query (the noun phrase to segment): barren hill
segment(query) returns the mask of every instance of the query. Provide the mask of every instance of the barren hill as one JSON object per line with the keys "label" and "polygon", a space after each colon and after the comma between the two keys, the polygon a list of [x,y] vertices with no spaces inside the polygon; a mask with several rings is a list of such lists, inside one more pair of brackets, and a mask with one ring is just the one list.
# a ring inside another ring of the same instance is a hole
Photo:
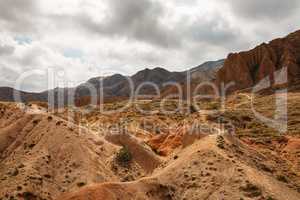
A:
{"label": "barren hill", "polygon": [[19,108],[16,104],[6,103],[0,103],[1,112],[0,117],[0,172],[1,176],[0,187],[0,198],[9,199],[53,199],[63,192],[72,190],[76,190],[86,184],[104,182],[110,180],[118,180],[117,176],[104,164],[110,159],[108,155],[117,148],[89,133],[85,129],[74,125],[52,115],[45,114],[41,109],[36,109],[31,113],[25,112]]}
{"label": "barren hill", "polygon": [[[97,127],[97,123],[103,122],[114,123],[123,123],[121,119],[125,118],[130,122],[126,127],[130,130],[135,130],[132,134],[144,140],[160,156],[163,161],[154,171],[146,177],[127,182],[116,182],[112,181],[102,184],[94,184],[77,191],[61,195],[60,200],[80,200],[89,197],[100,200],[135,199],[155,200],[166,199],[174,200],[179,199],[228,199],[232,200],[247,199],[288,199],[300,199],[300,167],[299,158],[300,142],[297,119],[300,113],[299,109],[295,110],[299,105],[300,96],[298,92],[289,94],[289,113],[288,130],[283,136],[274,129],[266,127],[253,116],[247,94],[238,94],[230,97],[227,102],[228,110],[223,114],[217,114],[213,116],[204,116],[197,113],[181,118],[179,113],[168,117],[161,113],[149,116],[137,113],[133,114],[131,110],[112,116],[99,116],[95,113],[88,116],[87,119],[93,126]],[[269,96],[256,96],[255,101],[256,108],[265,115],[270,115],[275,109],[274,105],[275,95]],[[215,134],[218,129],[215,123],[220,116],[223,120],[224,128],[233,123],[236,128],[235,135],[230,135],[226,128],[222,135]],[[204,132],[195,127],[205,124],[209,127],[216,127],[213,129],[206,128]],[[172,129],[165,129],[165,123],[178,124]],[[207,110],[216,102],[203,102]],[[147,118],[146,123],[139,125],[141,118]],[[155,109],[155,102],[150,102],[151,108]],[[136,125],[141,129],[132,129]],[[154,124],[156,128],[152,128]]]}
{"label": "barren hill", "polygon": [[[181,112],[171,115],[161,112],[151,115],[137,111],[134,106],[121,112],[103,115],[96,110],[79,116],[78,111],[66,108],[57,113],[46,113],[44,109],[32,104],[25,112],[17,104],[7,103],[1,103],[0,118],[0,171],[1,179],[0,199],[60,199],[64,200],[75,199],[84,199],[88,196],[96,200],[131,199],[138,198],[147,200],[184,199],[263,199],[288,199],[295,200],[300,198],[300,166],[299,159],[300,153],[299,125],[297,118],[300,113],[299,107],[300,93],[294,92],[289,95],[289,128],[285,135],[280,135],[276,130],[266,127],[252,115],[249,99],[243,94],[238,94],[230,97],[226,104],[228,108],[227,112],[209,116],[202,115],[198,113],[188,114],[184,108]],[[271,115],[274,105],[275,96],[257,96],[255,101],[257,108],[266,115]],[[128,165],[121,165],[115,160],[122,146],[126,146],[132,158]],[[228,129],[220,130],[217,123],[218,117],[222,117],[225,128],[229,124],[234,124],[236,128],[235,136],[230,135]],[[141,107],[153,110],[158,108],[157,101],[136,102]],[[105,104],[105,110],[112,110],[126,102]],[[205,109],[211,109],[216,102],[199,102]],[[176,109],[173,101],[168,101],[168,109]],[[206,129],[200,130],[196,128],[200,125],[205,125]],[[68,112],[72,113],[71,118],[66,122]]]}

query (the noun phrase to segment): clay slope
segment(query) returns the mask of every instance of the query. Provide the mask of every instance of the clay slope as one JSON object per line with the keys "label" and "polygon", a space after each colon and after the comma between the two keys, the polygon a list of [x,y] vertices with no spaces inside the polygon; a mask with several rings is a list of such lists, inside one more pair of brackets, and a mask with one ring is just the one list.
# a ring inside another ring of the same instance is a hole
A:
{"label": "clay slope", "polygon": [[244,89],[252,87],[261,80],[266,77],[270,75],[271,82],[274,83],[274,72],[286,66],[288,70],[288,82],[291,83],[295,82],[300,76],[300,31],[297,31],[288,35],[287,37],[273,40],[269,44],[264,43],[253,49],[252,50],[238,53],[234,53],[230,54],[225,61],[224,67],[220,69],[217,75],[217,80],[218,84],[225,83],[225,84],[234,81],[236,85],[229,90],[232,91]]}
{"label": "clay slope", "polygon": [[[206,199],[228,199],[232,200],[247,199],[277,199],[296,200],[300,198],[300,194],[291,186],[278,180],[269,172],[264,171],[251,164],[251,156],[261,157],[261,155],[247,146],[241,148],[233,146],[236,144],[227,139],[221,140],[224,147],[220,148],[220,138],[216,136],[208,136],[190,146],[183,149],[165,163],[164,168],[158,168],[151,177],[128,183],[108,183],[87,187],[77,192],[64,195],[58,200],[82,200],[88,197],[95,200],[116,200],[120,199],[129,200],[133,199],[154,200],[166,200],[189,199],[193,200]],[[264,157],[259,161],[261,162],[268,158]]]}
{"label": "clay slope", "polygon": [[91,133],[72,124],[67,125],[67,122],[48,114],[42,114],[42,112],[32,113],[26,113],[21,110],[14,104],[8,104],[0,103],[0,175],[1,179],[0,184],[0,199],[54,199],[63,192],[75,190],[87,184],[104,182],[119,179],[111,170],[107,164],[110,158],[108,155],[111,155],[117,148]]}
{"label": "clay slope", "polygon": [[[76,191],[84,186],[113,181],[131,181],[152,172],[162,162],[154,152],[141,141],[133,136],[126,136],[122,134],[118,134],[108,135],[107,139],[98,133],[92,131],[85,127],[73,123],[72,117],[68,119],[67,109],[61,109],[59,113],[47,113],[46,109],[34,104],[24,110],[19,107],[23,104],[5,103],[0,103],[0,199],[55,199],[62,194],[68,192]],[[115,156],[122,146],[127,146],[132,154],[132,160],[129,167],[124,168],[116,163]]]}
{"label": "clay slope", "polygon": [[[182,120],[175,114],[168,116],[177,118],[170,124],[179,123],[175,128],[168,131],[161,127],[159,133],[150,134],[150,138],[142,137],[155,152],[160,155],[163,162],[154,169],[153,173],[149,173],[146,177],[125,183],[112,181],[102,184],[93,184],[77,191],[65,194],[57,199],[62,200],[80,200],[88,198],[99,200],[135,199],[152,200],[163,200],[210,199],[238,200],[242,199],[267,200],[275,199],[296,200],[300,198],[300,185],[299,162],[300,151],[298,126],[299,106],[299,93],[289,93],[288,118],[289,129],[285,135],[279,135],[276,131],[265,126],[261,122],[257,122],[251,111],[251,107],[249,103],[248,94],[239,94],[231,96],[227,102],[227,112],[208,116],[203,116],[198,113],[189,114]],[[255,103],[258,110],[267,116],[274,110],[274,95],[268,96],[256,96]],[[137,122],[145,116],[128,111],[125,118],[125,113],[106,117],[111,120],[115,119],[110,123],[117,123],[118,119],[126,119],[130,121]],[[117,144],[127,141],[126,144],[130,144],[132,140],[117,134],[108,140]],[[158,126],[161,122],[157,119],[161,118],[167,121],[167,117],[160,113],[156,116],[152,115],[150,121]],[[234,124],[236,131],[234,136],[227,133],[230,124]],[[215,107],[215,102],[200,102],[207,108]],[[197,124],[202,125],[207,124],[203,130],[198,132]],[[150,132],[157,129],[149,129],[145,125],[140,127]],[[147,162],[149,153],[141,152]],[[155,109],[155,102],[151,103],[151,108]],[[92,119],[93,124],[97,118],[95,114]],[[215,126],[217,120],[223,126]],[[98,118],[102,123],[108,119]],[[220,131],[219,127],[224,127],[225,131]],[[136,143],[130,149],[134,151]],[[218,131],[222,136],[215,135]],[[222,117],[222,122],[216,118]],[[132,132],[133,136],[138,134]]]}
{"label": "clay slope", "polygon": [[[72,108],[66,108],[60,113],[53,115],[45,114],[44,110],[32,104],[30,112],[24,113],[16,104],[0,103],[0,199],[52,199],[67,200],[76,199],[80,200],[89,198],[98,200],[137,199],[146,200],[223,199],[234,200],[247,199],[263,200],[278,199],[296,200],[300,198],[300,189],[299,158],[300,154],[299,135],[299,93],[294,92],[288,94],[289,126],[286,136],[278,136],[275,130],[268,128],[257,122],[251,113],[248,94],[239,94],[231,96],[226,103],[228,108],[226,112],[210,116],[205,115],[195,112],[191,115],[185,108],[171,115],[161,112],[150,115],[138,112],[135,107],[130,107],[122,112],[107,114],[103,114],[95,110],[82,115],[81,127],[65,122],[67,110],[72,113]],[[256,97],[255,104],[260,111],[268,116],[273,109],[274,95]],[[126,147],[133,157],[132,163],[122,166],[114,160],[122,145]],[[158,100],[152,101],[136,101],[142,106],[155,110],[160,105]],[[226,134],[230,123],[235,125],[236,131],[236,137]],[[200,102],[204,109],[215,108],[217,102]],[[115,103],[105,105],[105,109],[110,110],[122,106]],[[173,108],[175,101],[167,102],[168,108]],[[83,126],[97,132],[87,131]],[[225,131],[220,131],[220,127],[225,127]],[[176,124],[171,130],[167,127]],[[217,121],[223,125],[215,126]],[[225,134],[219,137],[216,133]],[[216,118],[222,117],[222,122]]]}

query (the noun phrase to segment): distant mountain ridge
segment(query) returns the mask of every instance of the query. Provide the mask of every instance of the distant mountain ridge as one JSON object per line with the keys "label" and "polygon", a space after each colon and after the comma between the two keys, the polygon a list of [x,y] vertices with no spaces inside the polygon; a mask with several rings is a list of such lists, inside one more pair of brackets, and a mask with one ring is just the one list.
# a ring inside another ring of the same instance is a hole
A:
{"label": "distant mountain ridge", "polygon": [[189,70],[192,80],[196,82],[210,81],[216,79],[216,75],[219,69],[220,69],[223,67],[225,60],[226,59],[220,59],[222,60],[214,61],[210,61],[203,63],[203,64]]}
{"label": "distant mountain ridge", "polygon": [[[140,94],[155,94],[156,92],[150,83],[157,85],[159,89],[163,89],[163,84],[170,82],[182,83],[187,79],[187,74],[191,74],[194,79],[213,79],[215,75],[216,70],[218,70],[223,61],[207,62],[197,67],[187,71],[179,72],[171,72],[163,68],[159,67],[151,69],[147,68],[138,72],[132,76],[125,76],[120,74],[116,74],[105,77],[97,77],[89,79],[87,82],[82,84],[75,88],[55,88],[55,89],[39,93],[33,93],[20,91],[7,87],[0,87],[0,101],[14,101],[13,95],[15,91],[20,93],[23,102],[37,101],[48,102],[48,95],[54,95],[55,99],[60,98],[62,102],[67,103],[68,99],[68,93],[75,94],[75,98],[80,101],[80,99],[92,96],[100,97],[100,91],[103,91],[103,98],[126,97],[131,96],[131,86],[135,91],[141,84],[145,84],[140,89]],[[92,95],[91,93],[89,88],[95,88],[96,90]]]}
{"label": "distant mountain ridge", "polygon": [[220,59],[222,60],[212,61],[208,61],[196,67],[189,70],[190,71],[193,73],[194,72],[202,71],[206,71],[214,68],[218,68],[218,69],[222,67],[225,61],[225,59]]}
{"label": "distant mountain ridge", "polygon": [[[147,68],[138,72],[130,77],[125,76],[118,74],[113,75],[108,77],[100,77],[91,79],[86,83],[78,87],[84,87],[90,84],[97,88],[101,88],[100,83],[102,84],[103,92],[104,97],[113,97],[120,96],[118,97],[130,96],[131,89],[130,88],[131,86],[135,91],[143,82],[144,86],[140,88],[140,94],[154,94],[155,92],[153,86],[151,86],[147,83],[154,83],[160,89],[162,89],[164,84],[169,82],[184,83],[186,80],[188,75],[192,76],[194,80],[196,79],[199,81],[206,81],[214,79],[216,75],[217,70],[221,68],[225,60],[219,60],[217,61],[213,61],[207,62],[197,67],[190,70],[185,71],[181,72],[171,72],[163,68],[158,67],[151,69]],[[87,91],[79,89],[80,91],[79,93],[81,97],[88,95]],[[130,84],[129,79],[132,81],[132,86]]]}
{"label": "distant mountain ridge", "polygon": [[14,101],[14,94],[16,93],[20,94],[21,100],[24,102],[36,101],[40,101],[44,102],[47,101],[47,92],[37,93],[33,93],[20,91],[9,87],[0,87],[0,101]]}
{"label": "distant mountain ridge", "polygon": [[[187,78],[190,75],[193,86],[206,81],[214,81],[218,86],[222,83],[226,84],[233,81],[237,84],[229,91],[234,91],[252,87],[265,77],[270,76],[271,82],[274,82],[273,73],[285,66],[287,67],[288,81],[291,84],[300,78],[300,30],[290,34],[286,37],[273,40],[269,44],[264,43],[251,50],[238,53],[232,53],[228,55],[227,59],[206,62],[196,67],[186,71],[180,72],[171,72],[163,68],[158,67],[153,69],[145,69],[138,72],[132,76],[125,76],[120,74],[116,74],[106,77],[99,77],[93,78],[75,88],[58,88],[53,90],[40,93],[34,93],[20,92],[23,101],[48,101],[48,94],[53,94],[57,98],[63,98],[62,102],[68,102],[68,92],[75,94],[76,101],[81,101],[81,99],[93,96],[99,97],[101,90],[101,95],[105,98],[127,97],[131,95],[131,85],[135,91],[143,83],[142,87],[139,94],[156,94],[155,88],[149,84],[154,83],[166,96],[175,89],[171,87],[163,87],[165,83],[174,82],[184,85]],[[5,87],[0,87],[0,101],[13,101],[13,95],[14,89]],[[96,93],[90,94],[90,87],[96,89]],[[60,95],[61,91],[64,91],[64,96]],[[129,83],[130,78],[132,85]]]}

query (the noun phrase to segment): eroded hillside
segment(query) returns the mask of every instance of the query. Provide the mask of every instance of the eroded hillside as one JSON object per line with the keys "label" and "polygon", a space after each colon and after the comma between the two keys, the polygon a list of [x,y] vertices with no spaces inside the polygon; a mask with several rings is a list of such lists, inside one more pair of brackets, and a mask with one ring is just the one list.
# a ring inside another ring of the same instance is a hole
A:
{"label": "eroded hillside", "polygon": [[[1,186],[0,197],[6,199],[84,199],[88,196],[93,199],[145,199],[149,200],[172,199],[300,199],[300,165],[299,161],[300,151],[299,124],[298,120],[300,113],[299,105],[300,94],[295,91],[288,94],[288,131],[282,135],[274,129],[268,127],[255,118],[252,112],[249,94],[238,94],[230,96],[226,102],[226,111],[208,115],[193,111],[186,103],[172,115],[162,111],[159,100],[134,102],[139,106],[131,105],[122,111],[103,114],[96,107],[83,107],[79,109],[67,108],[51,113],[36,105],[32,105],[25,111],[20,109],[17,104],[1,103],[0,122]],[[275,111],[275,95],[263,96],[257,95],[254,100],[255,109],[266,116],[272,116]],[[202,109],[218,109],[218,100],[197,102]],[[112,111],[122,107],[125,102],[104,104],[104,111]],[[176,100],[170,100],[165,103],[165,110],[174,111],[179,107]],[[120,160],[117,155],[122,155]]]}

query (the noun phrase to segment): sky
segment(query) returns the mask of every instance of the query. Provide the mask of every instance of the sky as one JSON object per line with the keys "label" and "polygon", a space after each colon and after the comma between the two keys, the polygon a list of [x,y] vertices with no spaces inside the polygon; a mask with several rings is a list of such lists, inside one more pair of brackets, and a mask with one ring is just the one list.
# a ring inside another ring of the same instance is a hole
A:
{"label": "sky", "polygon": [[[28,91],[41,91],[56,86],[74,86],[84,82],[93,77],[103,76],[118,73],[130,75],[145,68],[163,67],[171,71],[183,71],[208,61],[226,58],[229,53],[250,49],[263,42],[267,42],[278,37],[282,37],[299,29],[300,13],[300,0],[171,0],[50,0],[0,0],[0,86],[7,86]],[[54,84],[49,84],[48,78],[51,73],[54,77],[58,77]]]}

